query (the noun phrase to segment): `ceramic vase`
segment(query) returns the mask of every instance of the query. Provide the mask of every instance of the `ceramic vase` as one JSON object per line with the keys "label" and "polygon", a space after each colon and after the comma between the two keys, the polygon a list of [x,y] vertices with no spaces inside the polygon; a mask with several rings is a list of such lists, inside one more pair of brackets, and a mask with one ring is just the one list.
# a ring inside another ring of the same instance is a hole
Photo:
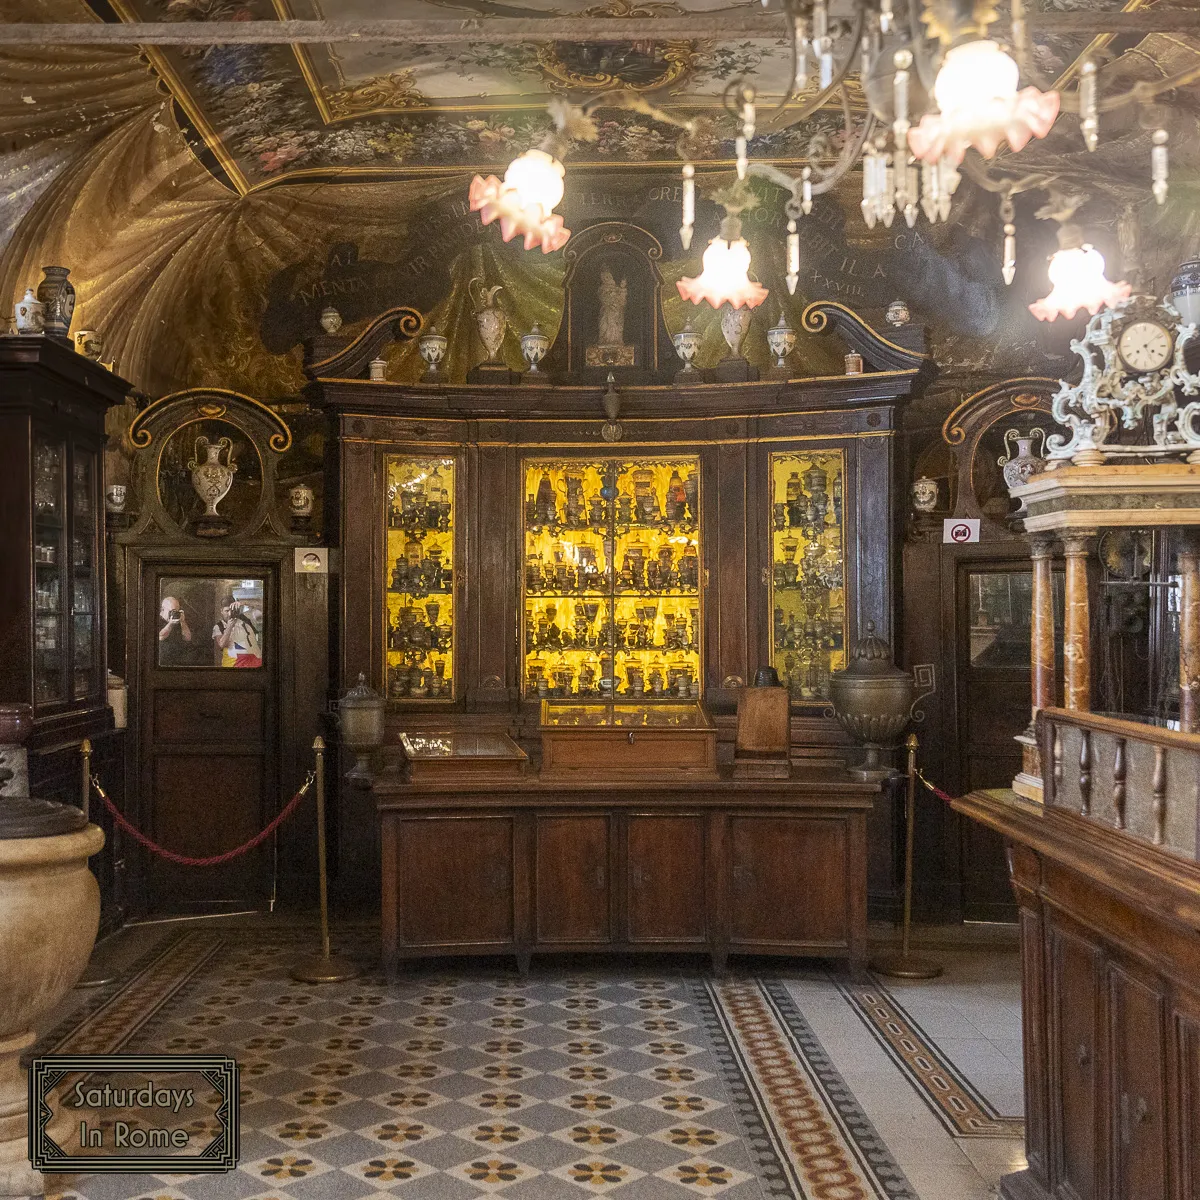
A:
{"label": "ceramic vase", "polygon": [[236,469],[231,460],[232,442],[227,436],[214,443],[209,441],[207,437],[201,436],[196,440],[195,457],[188,463],[194,489],[207,509],[198,523],[197,533],[223,533],[229,523],[217,512],[217,507],[231,489]]}
{"label": "ceramic vase", "polygon": [[106,489],[105,496],[106,507],[107,511],[113,514],[124,514],[127,501],[127,485],[121,484],[112,484]]}
{"label": "ceramic vase", "polygon": [[1170,299],[1185,324],[1200,324],[1200,257],[1194,257],[1180,265],[1170,284]]}
{"label": "ceramic vase", "polygon": [[697,369],[694,365],[694,359],[699,349],[701,341],[700,335],[695,331],[689,318],[681,331],[675,334],[672,339],[677,355],[684,362],[683,373],[696,373]]}
{"label": "ceramic vase", "polygon": [[733,358],[742,358],[741,347],[749,327],[752,315],[751,309],[747,306],[736,308],[726,306],[721,319],[721,330]]}
{"label": "ceramic vase", "polygon": [[425,378],[429,380],[436,380],[439,375],[439,367],[445,356],[448,346],[448,339],[434,327],[422,335],[418,342],[418,349],[421,356],[426,365]]}
{"label": "ceramic vase", "polygon": [[43,281],[38,285],[37,298],[44,305],[45,334],[64,339],[68,338],[76,301],[75,289],[68,279],[69,269],[61,266],[43,266]]}
{"label": "ceramic vase", "polygon": [[489,289],[483,287],[482,280],[474,279],[472,283],[479,282],[481,301],[474,314],[480,338],[488,355],[487,362],[494,363],[499,361],[498,354],[504,339],[507,326],[507,318],[504,312],[495,301],[495,297],[503,289],[500,284]]}
{"label": "ceramic vase", "polygon": [[104,347],[102,336],[98,331],[90,329],[82,329],[75,332],[73,339],[76,351],[91,361],[99,362],[103,354]]}
{"label": "ceramic vase", "polygon": [[999,458],[998,463],[1001,467],[1005,484],[1010,490],[1025,483],[1035,474],[1039,473],[1044,467],[1044,461],[1032,452],[1032,445],[1038,435],[1045,436],[1040,429],[1032,430],[1029,436],[1020,435],[1017,430],[1011,429],[1005,432],[1004,443],[1007,451],[1011,441],[1015,442],[1016,452]]}
{"label": "ceramic vase", "polygon": [[787,323],[785,315],[781,309],[779,323],[767,331],[767,341],[772,354],[776,356],[775,367],[783,369],[787,366],[786,360],[793,350],[796,343],[796,333]]}
{"label": "ceramic vase", "polygon": [[911,314],[908,306],[904,300],[897,298],[888,305],[885,315],[885,319],[890,326],[897,327],[907,324],[911,322]]}
{"label": "ceramic vase", "polygon": [[331,306],[322,309],[319,320],[322,330],[328,335],[334,335],[342,328],[343,320],[337,309]]}
{"label": "ceramic vase", "polygon": [[535,322],[532,330],[521,337],[520,343],[523,356],[529,365],[529,374],[540,373],[539,364],[544,358],[549,348],[550,340],[540,329],[539,323]]}
{"label": "ceramic vase", "polygon": [[301,483],[290,488],[288,494],[290,511],[293,518],[310,518],[313,512],[315,496],[313,488],[306,484]]}
{"label": "ceramic vase", "polygon": [[19,335],[33,336],[42,334],[45,326],[44,315],[44,305],[37,299],[33,288],[27,288],[23,298],[16,304],[14,316],[16,330]]}
{"label": "ceramic vase", "polygon": [[911,490],[912,506],[915,511],[921,513],[929,513],[936,509],[938,501],[938,485],[936,480],[923,476],[913,482]]}

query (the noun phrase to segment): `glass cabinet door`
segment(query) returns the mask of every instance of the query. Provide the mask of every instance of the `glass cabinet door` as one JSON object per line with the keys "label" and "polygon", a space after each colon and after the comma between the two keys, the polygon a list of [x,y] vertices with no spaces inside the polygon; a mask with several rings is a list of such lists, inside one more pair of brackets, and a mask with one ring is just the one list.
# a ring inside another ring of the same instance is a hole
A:
{"label": "glass cabinet door", "polygon": [[454,698],[454,628],[455,500],[456,464],[453,458],[390,454],[385,461],[387,487],[385,587],[386,598],[385,647],[387,697],[398,700],[446,700]]}
{"label": "glass cabinet door", "polygon": [[84,699],[100,691],[100,669],[99,656],[97,542],[98,525],[96,477],[97,461],[95,454],[75,447],[72,455],[71,522],[71,576],[70,621],[72,675],[72,694],[75,699]]}
{"label": "glass cabinet door", "polygon": [[770,585],[772,621],[772,662],[794,701],[814,701],[828,698],[830,673],[845,664],[845,631],[843,501],[844,462],[840,450],[773,452],[768,459],[771,484]]}
{"label": "glass cabinet door", "polygon": [[35,433],[33,445],[34,535],[33,541],[34,617],[34,657],[33,684],[35,705],[53,704],[67,699],[64,614],[68,598],[64,595],[65,563],[67,555],[65,478],[66,448],[63,440]]}
{"label": "glass cabinet door", "polygon": [[689,458],[613,460],[527,460],[524,468],[523,685],[526,696],[699,697],[701,688],[701,603],[699,459]]}

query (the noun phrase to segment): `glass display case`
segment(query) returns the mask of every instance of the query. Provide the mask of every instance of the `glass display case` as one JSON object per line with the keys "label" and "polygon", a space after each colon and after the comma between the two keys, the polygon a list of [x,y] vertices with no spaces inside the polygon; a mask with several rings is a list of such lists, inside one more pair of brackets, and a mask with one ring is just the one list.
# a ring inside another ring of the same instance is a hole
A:
{"label": "glass display case", "polygon": [[36,431],[32,442],[33,496],[33,698],[35,710],[98,696],[101,691],[100,637],[98,626],[100,573],[97,566],[99,551],[97,456],[61,437]]}
{"label": "glass display case", "polygon": [[399,737],[407,778],[413,782],[457,782],[469,779],[505,779],[518,778],[524,774],[528,756],[506,733],[498,731],[447,731],[400,732]]}
{"label": "glass display case", "polygon": [[524,565],[522,587],[522,677],[525,696],[655,699],[701,695],[701,555],[699,458],[671,458],[526,460],[524,464]]}
{"label": "glass display case", "polygon": [[449,700],[455,697],[454,613],[456,461],[452,458],[411,455],[389,455],[386,459],[385,633],[386,689],[389,700]]}
{"label": "glass display case", "polygon": [[772,662],[794,701],[816,701],[828,698],[830,673],[844,666],[846,633],[844,570],[845,557],[843,513],[844,464],[841,450],[776,452],[769,456],[771,488],[771,565],[769,573],[772,619]]}

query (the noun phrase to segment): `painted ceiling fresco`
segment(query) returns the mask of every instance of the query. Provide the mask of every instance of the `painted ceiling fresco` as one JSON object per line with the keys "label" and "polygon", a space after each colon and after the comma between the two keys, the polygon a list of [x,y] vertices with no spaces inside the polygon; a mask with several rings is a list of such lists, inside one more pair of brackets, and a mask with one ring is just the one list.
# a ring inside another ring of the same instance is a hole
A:
{"label": "painted ceiling fresco", "polygon": [[[792,128],[786,110],[773,118],[767,110],[781,102],[793,71],[790,45],[783,36],[731,41],[682,40],[581,44],[570,40],[572,18],[583,16],[655,17],[693,12],[716,15],[759,6],[758,0],[731,5],[724,0],[624,0],[499,3],[485,0],[344,0],[323,10],[316,0],[93,0],[92,7],[105,20],[361,19],[504,15],[547,18],[559,40],[523,44],[389,45],[370,42],[315,46],[219,46],[200,48],[147,48],[150,62],[169,87],[196,147],[222,182],[242,193],[286,180],[334,178],[342,182],[452,170],[496,170],[550,132],[547,101],[564,94],[578,101],[613,87],[640,93],[682,115],[709,115],[701,158],[717,164],[732,160],[736,121],[722,103],[727,87],[742,74],[753,78],[764,114],[750,153],[782,163],[836,154],[842,129],[841,108],[830,107]],[[637,113],[604,108],[596,144],[578,147],[571,160],[578,166],[677,166],[678,130]],[[1089,42],[1084,36],[1044,39],[1034,44],[1036,67],[1051,78],[1065,76]],[[1119,8],[1123,0],[1059,0],[1059,7]],[[858,110],[866,104],[858,80],[851,77],[851,101]]]}

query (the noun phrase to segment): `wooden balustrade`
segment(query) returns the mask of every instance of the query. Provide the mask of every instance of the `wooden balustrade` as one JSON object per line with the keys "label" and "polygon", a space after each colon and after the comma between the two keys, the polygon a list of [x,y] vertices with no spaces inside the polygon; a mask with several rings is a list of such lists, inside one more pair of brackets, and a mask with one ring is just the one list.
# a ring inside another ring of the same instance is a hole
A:
{"label": "wooden balustrade", "polygon": [[1037,734],[1043,762],[1053,768],[1044,772],[1043,800],[1048,807],[1070,810],[1193,861],[1200,861],[1200,734],[1186,733],[1114,718],[1050,707],[1041,710],[1037,722]]}

